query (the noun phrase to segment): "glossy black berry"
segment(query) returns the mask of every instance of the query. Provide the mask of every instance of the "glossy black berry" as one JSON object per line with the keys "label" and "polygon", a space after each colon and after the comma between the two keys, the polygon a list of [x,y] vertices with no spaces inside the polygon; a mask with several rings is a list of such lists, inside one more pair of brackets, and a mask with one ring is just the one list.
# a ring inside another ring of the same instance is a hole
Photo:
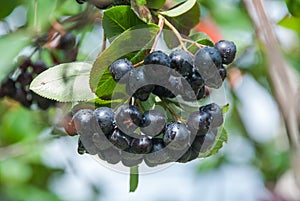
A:
{"label": "glossy black berry", "polygon": [[168,66],[169,68],[170,64],[170,59],[168,55],[161,51],[155,51],[149,54],[145,57],[144,62],[145,65],[152,64],[156,64],[166,66]]}
{"label": "glossy black berry", "polygon": [[135,130],[138,127],[142,125],[143,125],[143,117],[141,113],[137,107],[133,105],[121,105],[117,110],[115,113],[115,117],[117,126],[120,130],[126,134],[132,134]]}
{"label": "glossy black berry", "polygon": [[159,164],[162,164],[168,161],[169,160],[169,156],[166,150],[165,149],[165,145],[162,139],[158,138],[153,138],[152,141],[152,148],[149,154],[147,154],[144,156],[144,160],[148,167],[153,167]]}
{"label": "glossy black berry", "polygon": [[174,69],[183,76],[186,77],[193,73],[193,59],[191,55],[187,52],[181,49],[179,49],[172,52],[169,57],[170,57],[170,66],[173,70]]}
{"label": "glossy black berry", "polygon": [[231,41],[223,40],[219,40],[214,46],[219,52],[222,58],[222,63],[224,64],[228,64],[232,63],[235,57],[236,53],[236,48],[235,44]]}
{"label": "glossy black berry", "polygon": [[215,128],[212,129],[205,135],[204,140],[201,147],[200,152],[200,153],[204,153],[210,149],[214,143],[216,138],[216,136],[218,132],[219,131]]}
{"label": "glossy black berry", "polygon": [[197,95],[197,100],[202,100],[200,99],[205,98],[206,95],[205,90],[205,86],[204,86],[200,88]]}
{"label": "glossy black berry", "polygon": [[151,139],[147,136],[138,136],[138,137],[133,139],[131,142],[131,152],[137,154],[146,154],[150,152],[152,148],[152,143]]}
{"label": "glossy black berry", "polygon": [[82,155],[83,154],[88,153],[83,144],[81,141],[80,137],[78,140],[78,145],[77,150],[78,154]]}
{"label": "glossy black berry", "polygon": [[190,133],[185,124],[183,124],[178,122],[175,122],[168,124],[165,132],[163,138],[163,140],[167,147],[172,150],[185,150],[188,145],[190,138]]}
{"label": "glossy black berry", "polygon": [[143,101],[147,100],[150,94],[154,88],[154,85],[150,84],[150,82],[146,77],[146,73],[145,73],[143,68],[133,69],[129,74],[129,80],[126,86],[126,91],[129,96],[133,96]]}
{"label": "glossy black berry", "polygon": [[222,66],[219,70],[219,74],[222,80],[223,82],[227,76],[227,70],[223,67]]}
{"label": "glossy black berry", "polygon": [[205,135],[200,135],[202,136],[195,136],[195,137],[192,143],[191,144],[190,148],[192,151],[198,155],[201,149],[205,139]]}
{"label": "glossy black berry", "polygon": [[133,97],[134,97],[142,101],[146,101],[149,97],[155,86],[153,85],[147,85],[145,86],[144,86],[138,89],[133,95]]}
{"label": "glossy black berry", "polygon": [[194,111],[196,112],[192,112],[189,116],[186,123],[188,128],[194,136],[195,135],[205,135],[208,131],[210,129],[211,123],[211,114],[204,111]]}
{"label": "glossy black berry", "polygon": [[183,163],[189,162],[190,161],[194,159],[195,154],[193,154],[193,152],[190,148],[186,150],[180,157],[176,162]]}
{"label": "glossy black berry", "polygon": [[75,46],[76,42],[75,36],[71,33],[66,33],[65,35],[61,36],[59,43],[59,48],[65,50],[69,50],[73,48]]}
{"label": "glossy black berry", "polygon": [[125,150],[130,148],[132,138],[129,136],[125,134],[121,131],[119,129],[115,129],[115,130],[110,137],[109,140],[114,146],[121,150]]}
{"label": "glossy black berry", "polygon": [[97,128],[98,127],[97,124],[98,124],[93,114],[93,111],[89,109],[82,109],[78,111],[77,111],[73,117],[75,127],[77,131],[80,136],[82,142],[87,151],[91,154],[97,154],[99,150],[100,149],[96,147],[93,141],[93,135],[96,133],[98,133]]}
{"label": "glossy black berry", "polygon": [[194,69],[194,71],[190,74],[191,75],[187,77],[187,80],[191,86],[193,90],[199,90],[203,85],[204,87],[204,81],[200,74]]}
{"label": "glossy black berry", "polygon": [[98,157],[101,159],[106,161],[111,164],[116,164],[121,161],[121,154],[120,150],[117,149],[113,147],[111,147],[98,153]]}
{"label": "glossy black berry", "polygon": [[164,128],[166,123],[166,117],[160,112],[156,110],[148,110],[143,114],[144,122],[141,128],[140,128],[143,133],[150,136],[156,136],[160,134]]}
{"label": "glossy black berry", "polygon": [[152,92],[155,95],[161,98],[172,98],[176,97],[171,91],[164,87],[159,85],[156,85]]}
{"label": "glossy black berry", "polygon": [[169,56],[161,51],[154,51],[146,56],[144,60],[144,70],[149,80],[156,83],[156,84],[163,85],[163,84],[169,77],[171,75],[170,60]]}
{"label": "glossy black berry", "polygon": [[118,82],[121,80],[120,84],[121,83],[126,83],[126,80],[128,76],[128,73],[134,68],[132,63],[127,59],[126,58],[124,59],[119,59],[115,61],[110,65],[109,69],[112,76],[115,81]]}
{"label": "glossy black berry", "polygon": [[94,116],[95,116],[100,128],[102,131],[104,135],[108,135],[112,133],[115,127],[115,124],[114,113],[111,108],[105,107],[101,107],[94,110]]}
{"label": "glossy black berry", "polygon": [[178,77],[171,75],[168,80],[168,81],[164,87],[170,91],[172,91],[170,92],[176,96],[179,95],[184,94],[185,90],[184,87],[184,83],[185,81],[185,85],[189,85],[186,80],[182,77]]}
{"label": "glossy black berry", "polygon": [[201,75],[205,82],[206,82],[206,80],[218,75],[218,70],[221,66],[222,68],[222,59],[220,54],[217,49],[216,49],[213,47],[205,47],[200,49],[196,52],[194,61],[194,65],[198,73]]}
{"label": "glossy black berry", "polygon": [[111,136],[107,136],[103,135],[103,133],[102,133],[97,132],[93,133],[92,137],[92,141],[94,144],[100,151],[110,148],[112,145],[110,141],[107,139]]}
{"label": "glossy black berry", "polygon": [[223,124],[223,117],[222,110],[217,104],[213,103],[206,105],[199,108],[200,113],[203,112],[210,114],[211,118],[211,127],[218,127]]}

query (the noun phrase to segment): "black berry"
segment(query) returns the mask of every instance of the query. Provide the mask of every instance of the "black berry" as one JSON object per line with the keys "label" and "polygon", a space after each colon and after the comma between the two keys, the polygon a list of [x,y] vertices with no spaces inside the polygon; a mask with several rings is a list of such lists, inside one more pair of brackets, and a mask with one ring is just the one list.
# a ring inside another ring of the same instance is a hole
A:
{"label": "black berry", "polygon": [[169,77],[171,73],[170,63],[170,59],[169,56],[161,51],[156,51],[149,54],[145,57],[144,61],[145,67],[144,65],[145,72],[149,80],[154,81],[157,83],[155,84],[163,85],[164,83]]}
{"label": "black berry", "polygon": [[104,135],[108,135],[112,133],[114,129],[115,125],[114,113],[113,112],[111,108],[105,107],[101,107],[94,110],[94,116],[95,116],[100,128],[102,131]]}
{"label": "black berry", "polygon": [[183,124],[178,122],[174,122],[169,124],[168,124],[165,132],[163,138],[164,143],[166,144],[169,149],[174,150],[184,150],[188,145],[190,138],[190,133],[186,126]]}
{"label": "black berry", "polygon": [[143,123],[143,117],[139,110],[136,106],[132,105],[121,105],[117,110],[115,113],[115,117],[117,126],[120,130],[126,134],[131,134],[135,131],[137,127],[141,126]]}
{"label": "black berry", "polygon": [[228,64],[232,63],[235,57],[236,53],[236,47],[234,43],[230,41],[224,40],[219,40],[214,46],[219,52],[222,58],[222,63],[224,64]]}
{"label": "black berry", "polygon": [[218,76],[218,70],[221,66],[222,68],[222,59],[220,54],[217,49],[216,49],[212,47],[205,47],[200,49],[196,52],[194,61],[194,65],[197,71],[202,77],[204,80],[206,85],[206,80],[216,76],[217,74]]}
{"label": "black berry", "polygon": [[193,71],[193,59],[191,55],[187,52],[181,49],[179,49],[172,52],[169,57],[170,57],[170,66],[173,70],[174,69],[183,76],[186,77],[190,75]]}
{"label": "black berry", "polygon": [[115,130],[110,137],[109,140],[114,146],[121,150],[125,150],[130,148],[130,146],[132,138],[129,136],[125,134],[121,131],[119,129],[115,129]]}
{"label": "black berry", "polygon": [[98,124],[93,114],[93,111],[89,109],[82,109],[78,111],[77,111],[73,118],[76,130],[80,136],[82,142],[87,151],[91,154],[97,154],[99,150],[100,149],[96,147],[93,141],[93,135],[98,132],[97,130]]}
{"label": "black berry", "polygon": [[116,164],[121,161],[121,154],[120,150],[117,149],[113,147],[111,147],[105,150],[102,150],[99,154],[98,152],[98,157],[101,159],[106,161],[111,164]]}
{"label": "black berry", "polygon": [[83,154],[88,153],[83,144],[81,141],[80,137],[78,140],[78,145],[77,150],[78,154],[82,155]]}
{"label": "black berry", "polygon": [[131,152],[137,154],[146,154],[150,152],[152,148],[152,143],[151,139],[147,136],[138,136],[138,137],[133,139],[131,143]]}
{"label": "black berry", "polygon": [[150,64],[156,64],[166,66],[168,66],[169,68],[170,64],[170,60],[169,56],[161,51],[155,51],[149,54],[145,57],[144,62],[145,65]]}
{"label": "black berry", "polygon": [[222,81],[224,81],[227,76],[227,70],[223,67],[222,66],[219,70],[220,78],[221,76]]}
{"label": "black berry", "polygon": [[205,135],[208,131],[210,129],[211,119],[211,115],[208,113],[204,111],[195,111],[197,112],[192,112],[189,116],[187,120],[187,126],[193,135]]}
{"label": "black berry", "polygon": [[133,96],[143,101],[147,100],[150,94],[154,88],[154,85],[150,84],[150,83],[146,77],[146,75],[143,68],[133,69],[129,74],[129,81],[126,86],[126,91],[128,95]]}
{"label": "black berry", "polygon": [[223,117],[222,110],[217,104],[213,103],[206,105],[199,108],[200,113],[203,112],[210,114],[211,118],[211,126],[214,127],[218,127],[223,124]]}
{"label": "black berry", "polygon": [[162,164],[168,161],[169,157],[168,154],[164,148],[165,148],[165,145],[162,139],[158,138],[153,138],[152,141],[152,148],[149,154],[147,154],[144,156],[144,160],[146,164],[150,167],[153,167],[159,164]]}
{"label": "black berry", "polygon": [[122,81],[119,83],[126,83],[126,77],[127,77],[129,72],[134,68],[132,63],[127,59],[126,58],[124,59],[119,59],[115,61],[111,64],[109,68],[110,72],[112,75],[113,79],[117,82]]}
{"label": "black berry", "polygon": [[145,112],[143,116],[144,120],[144,122],[141,128],[141,131],[145,134],[151,136],[156,136],[160,134],[164,128],[166,123],[166,117],[160,112],[156,110],[149,110]]}
{"label": "black berry", "polygon": [[59,43],[59,48],[65,50],[69,50],[73,48],[75,46],[76,42],[75,36],[71,33],[66,33],[65,35],[61,36]]}
{"label": "black berry", "polygon": [[164,87],[159,85],[156,85],[152,92],[155,96],[156,95],[161,98],[174,98],[175,96],[171,91]]}

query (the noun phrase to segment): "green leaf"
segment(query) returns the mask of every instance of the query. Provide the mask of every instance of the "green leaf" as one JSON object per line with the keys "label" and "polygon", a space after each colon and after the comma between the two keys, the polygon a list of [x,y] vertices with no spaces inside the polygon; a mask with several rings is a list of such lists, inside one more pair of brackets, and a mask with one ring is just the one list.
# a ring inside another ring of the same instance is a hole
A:
{"label": "green leaf", "polygon": [[[131,2],[134,1],[136,3],[137,6],[142,6],[142,5],[145,5],[147,2],[146,0],[131,0]],[[132,4],[132,3],[131,4]]]}
{"label": "green leaf", "polygon": [[219,152],[219,150],[223,147],[223,143],[228,141],[228,134],[225,128],[223,127],[222,127],[218,129],[218,133],[216,137],[215,141],[211,148],[204,153],[200,153],[198,157],[199,158],[205,158],[215,154]]}
{"label": "green leaf", "polygon": [[26,32],[22,31],[18,31],[4,36],[0,38],[1,61],[0,74],[0,81],[1,81],[11,72],[14,67],[13,63],[14,59],[21,50],[32,41],[30,41],[30,36],[31,35]]}
{"label": "green leaf", "polygon": [[137,190],[139,179],[138,166],[132,166],[134,167],[130,167],[130,192],[135,192],[136,188]]}
{"label": "green leaf", "polygon": [[300,33],[300,18],[298,18],[291,16],[287,16],[284,18],[278,23],[279,25],[289,29],[291,29],[299,33]]}
{"label": "green leaf", "polygon": [[99,86],[96,91],[96,93],[101,100],[111,101],[110,102],[110,103],[117,102],[122,102],[126,101],[129,97],[125,92],[125,85],[121,85],[116,83],[113,79],[108,69],[106,69],[103,75],[100,79],[98,86]]}
{"label": "green leaf", "polygon": [[153,9],[159,9],[163,7],[165,3],[166,0],[148,0],[147,3],[147,7]]}
{"label": "green leaf", "polygon": [[99,98],[95,98],[97,99],[94,99],[94,102],[97,104],[101,105],[105,105],[113,103],[120,103],[123,101],[121,99],[109,100],[103,100]]}
{"label": "green leaf", "polygon": [[192,9],[197,2],[196,0],[188,0],[186,1],[180,5],[170,10],[161,12],[161,14],[169,17],[176,17],[182,15]]}
{"label": "green leaf", "polygon": [[103,27],[107,38],[111,41],[112,41],[113,37],[115,37],[119,35],[128,29],[137,25],[145,25],[146,23],[141,20],[134,12],[131,8],[130,6],[115,6],[111,8],[104,11],[102,22]]}
{"label": "green leaf", "polygon": [[196,25],[199,23],[200,15],[200,8],[198,4],[199,3],[195,3],[193,7],[186,12],[178,16],[172,17],[166,16],[167,20],[182,34],[187,35],[189,35],[190,30]]}
{"label": "green leaf", "polygon": [[0,12],[0,18],[1,20],[9,15],[21,2],[20,0],[3,0],[1,1]]}
{"label": "green leaf", "polygon": [[[199,44],[209,46],[214,46],[214,44],[206,33],[202,32],[198,32],[194,34],[193,33],[190,37],[189,35],[189,39],[193,40],[194,41]],[[187,45],[187,49],[192,53],[194,53],[199,49],[196,45],[188,43]]]}
{"label": "green leaf", "polygon": [[292,15],[296,17],[300,17],[300,0],[286,0],[286,3],[289,11]]}
{"label": "green leaf", "polygon": [[32,0],[33,1],[28,1],[29,8],[28,9],[28,24],[31,29],[40,32],[49,28],[54,20],[55,20],[55,15],[57,7],[57,0],[46,1]]}
{"label": "green leaf", "polygon": [[90,72],[92,65],[88,63],[82,62],[75,62],[69,63],[60,64],[49,69],[45,71],[40,74],[31,82],[30,89],[41,96],[61,102],[82,101],[90,100],[95,98],[95,94],[91,92],[88,84]]}
{"label": "green leaf", "polygon": [[[100,54],[94,63],[91,71],[90,82],[90,87],[99,97],[103,97],[103,92],[106,96],[113,93],[113,87],[115,84],[111,76],[107,75],[107,70],[111,63],[116,60],[123,57],[129,53],[147,49],[150,49],[152,45],[152,42],[159,30],[158,26],[154,25],[147,25],[139,27],[141,28],[135,27],[131,29],[127,30],[115,39],[107,49]],[[108,86],[109,85],[113,86],[106,89],[109,90],[104,92],[101,88],[104,83]]]}

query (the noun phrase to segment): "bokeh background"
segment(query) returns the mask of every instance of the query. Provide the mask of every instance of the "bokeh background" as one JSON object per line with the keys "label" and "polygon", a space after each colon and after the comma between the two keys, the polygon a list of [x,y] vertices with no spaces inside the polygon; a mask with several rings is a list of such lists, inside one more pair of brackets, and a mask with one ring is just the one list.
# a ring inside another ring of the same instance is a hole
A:
{"label": "bokeh background", "polygon": [[[296,177],[299,173],[298,136],[292,136],[291,133],[299,135],[300,115],[299,107],[295,107],[300,102],[299,83],[300,61],[300,3],[296,0],[285,1],[281,0],[242,1],[238,0],[199,0],[201,11],[200,23],[191,31],[196,32],[205,32],[215,42],[221,39],[234,41],[238,50],[236,60],[228,69],[228,77],[222,89],[223,99],[230,104],[230,109],[225,118],[225,126],[230,138],[219,153],[206,159],[200,159],[184,164],[175,164],[161,171],[140,175],[139,186],[135,193],[129,193],[129,175],[112,170],[88,155],[77,155],[77,138],[65,135],[60,125],[62,117],[71,106],[64,105],[46,110],[28,109],[16,101],[6,97],[0,99],[0,201],[88,201],[109,200],[184,201],[194,200],[213,201],[300,201],[300,192]],[[55,44],[49,44],[37,50],[35,44],[59,22],[67,30],[76,36],[76,52],[78,61],[93,61],[101,50],[103,35],[101,24],[101,11],[90,6],[77,4],[75,0],[2,0],[0,8],[0,80],[4,79],[19,63],[20,59],[30,55],[33,60],[43,60],[47,66],[54,66],[53,55],[61,62],[73,61],[72,53],[66,53],[53,48]],[[275,62],[284,62],[281,71],[290,73],[288,77],[275,79],[272,52],[280,52]],[[269,37],[275,36],[275,49],[270,49],[267,43],[271,41],[263,35],[266,28]],[[266,16],[261,16],[258,11],[260,3]],[[291,82],[297,90],[292,90],[287,82]],[[294,120],[289,119],[289,114],[294,114]],[[289,125],[290,120],[296,123]],[[277,87],[283,86],[283,91]],[[280,97],[285,96],[284,102]],[[299,93],[285,93],[290,91]]]}

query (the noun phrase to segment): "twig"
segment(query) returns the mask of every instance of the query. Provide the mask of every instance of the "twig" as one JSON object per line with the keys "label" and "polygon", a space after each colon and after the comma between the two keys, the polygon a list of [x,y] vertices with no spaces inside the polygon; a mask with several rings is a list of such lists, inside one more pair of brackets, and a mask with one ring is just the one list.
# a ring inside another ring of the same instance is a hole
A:
{"label": "twig", "polygon": [[164,19],[164,21],[165,25],[169,27],[173,32],[179,41],[180,45],[183,50],[188,51],[183,42],[183,39],[181,35],[175,27],[165,18],[161,15],[158,15],[159,20],[160,18]]}
{"label": "twig", "polygon": [[106,45],[107,39],[106,35],[104,33],[103,37],[101,49],[101,53],[102,52],[106,49]]}
{"label": "twig", "polygon": [[165,18],[159,18],[159,20],[158,25],[160,29],[158,33],[155,38],[155,40],[150,51],[150,53],[154,51],[157,45],[157,44],[162,32],[165,20],[163,19]]}
{"label": "twig", "polygon": [[282,114],[286,129],[293,156],[293,164],[299,164],[294,166],[294,172],[297,179],[298,188],[300,184],[299,165],[300,145],[299,117],[297,117],[297,112],[299,109],[297,100],[299,100],[299,93],[296,92],[300,90],[300,81],[298,76],[297,78],[297,72],[294,72],[292,68],[288,64],[280,50],[279,43],[274,32],[271,21],[269,20],[267,15],[263,7],[262,0],[244,0],[245,5],[248,12],[256,28],[257,34],[264,47],[268,62],[269,62],[268,69],[269,78],[271,82],[273,89],[275,98],[278,104],[280,110]]}
{"label": "twig", "polygon": [[194,45],[198,47],[199,48],[205,47],[205,45],[200,44],[195,41],[189,39],[183,38],[182,37],[182,41],[193,44]]}
{"label": "twig", "polygon": [[299,88],[299,79],[294,76],[298,73],[293,73],[291,67],[287,63],[284,58],[279,47],[279,44],[274,32],[272,25],[266,14],[262,4],[261,0],[244,0],[245,4],[250,15],[256,27],[257,34],[262,43],[263,43],[269,64],[268,68],[268,72],[271,83],[273,86],[273,90],[280,109],[286,124],[287,133],[291,139],[290,143],[292,147],[296,148],[300,148],[299,139],[299,132],[298,128],[293,127],[297,125],[297,119],[293,117],[297,109],[297,103],[295,102],[297,95],[297,88]]}
{"label": "twig", "polygon": [[170,113],[172,114],[174,122],[175,121],[177,121],[185,123],[187,122],[179,116],[169,105],[169,104],[164,101],[166,100],[163,100],[161,101],[163,105],[167,108]]}

